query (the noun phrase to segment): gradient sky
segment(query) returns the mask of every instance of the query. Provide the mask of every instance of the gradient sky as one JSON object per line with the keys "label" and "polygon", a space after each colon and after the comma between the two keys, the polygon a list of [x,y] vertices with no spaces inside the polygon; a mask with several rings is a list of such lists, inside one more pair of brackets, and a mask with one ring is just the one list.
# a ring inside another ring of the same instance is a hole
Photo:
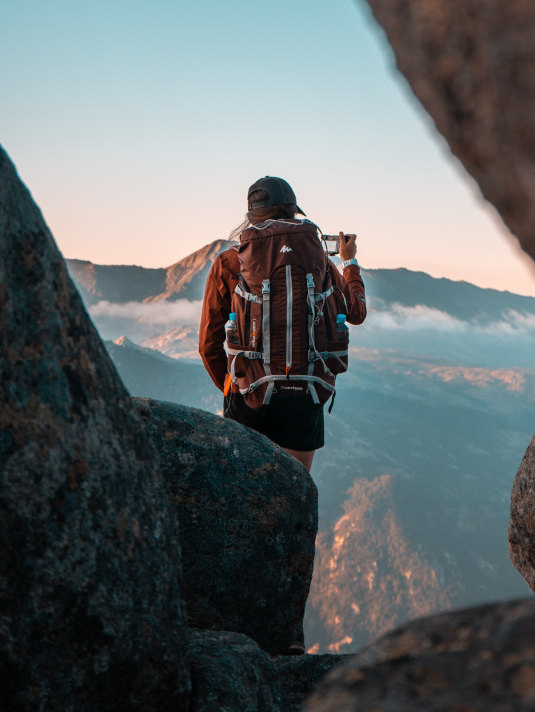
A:
{"label": "gradient sky", "polygon": [[359,233],[359,258],[364,267],[403,267],[535,296],[535,270],[449,150],[395,68],[392,53],[365,4],[358,0],[205,0],[197,3],[180,0],[93,0],[20,0],[3,4],[0,14],[0,71],[3,106],[0,116],[0,141],[37,201],[64,255],[103,263],[138,264],[150,267],[167,266],[214,239],[224,237],[244,218],[247,187],[264,174],[284,176],[292,185],[302,208],[327,234],[341,230]]}

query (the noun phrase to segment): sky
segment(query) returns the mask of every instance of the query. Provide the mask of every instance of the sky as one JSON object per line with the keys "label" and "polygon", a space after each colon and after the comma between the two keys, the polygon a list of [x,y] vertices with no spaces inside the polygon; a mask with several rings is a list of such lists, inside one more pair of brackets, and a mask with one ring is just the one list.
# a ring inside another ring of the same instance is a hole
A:
{"label": "sky", "polygon": [[397,70],[391,50],[363,0],[239,0],[191,2],[183,0],[93,0],[18,0],[1,6],[0,81],[3,105],[0,115],[0,141],[37,202],[64,256],[105,264],[136,264],[148,267],[166,267],[215,239],[224,238],[244,219],[247,187],[263,175],[282,176],[292,184],[300,205],[325,233],[357,232],[359,261],[365,268],[407,268],[535,297],[535,268],[453,155]]}

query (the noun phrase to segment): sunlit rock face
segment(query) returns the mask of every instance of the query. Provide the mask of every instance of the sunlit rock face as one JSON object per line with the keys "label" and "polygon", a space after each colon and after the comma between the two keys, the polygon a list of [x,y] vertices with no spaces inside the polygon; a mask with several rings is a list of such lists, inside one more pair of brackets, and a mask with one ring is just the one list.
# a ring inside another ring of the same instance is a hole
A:
{"label": "sunlit rock face", "polygon": [[523,459],[514,481],[511,500],[511,512],[509,532],[509,541],[511,558],[514,565],[527,581],[531,588],[535,591],[535,436],[531,442]]}
{"label": "sunlit rock face", "polygon": [[[406,620],[449,608],[451,591],[444,587],[444,577],[438,564],[434,567],[426,560],[427,548],[411,539],[400,516],[402,509],[396,501],[395,486],[389,474],[371,480],[361,479],[355,481],[344,504],[345,513],[336,523],[331,542],[324,533],[318,537],[314,580],[311,591],[310,602],[321,619],[326,640],[334,640],[327,648],[333,652],[353,652],[370,639],[391,629]],[[312,653],[321,648],[323,641],[309,641]]]}
{"label": "sunlit rock face", "polygon": [[197,409],[136,397],[135,402],[148,431],[160,454],[161,467],[180,520],[180,533],[183,555],[183,592],[186,602],[190,627],[231,631],[247,635],[272,655],[284,653],[293,642],[302,642],[303,614],[311,580],[317,527],[317,491],[312,479],[300,463],[262,435],[240,424]]}
{"label": "sunlit rock face", "polygon": [[41,215],[4,152],[0,149],[0,680],[0,709],[75,712],[112,710],[174,710],[185,707],[189,696],[189,675],[185,655],[186,643],[185,612],[179,588],[181,566],[177,521],[158,466],[158,456],[144,432],[136,412],[86,312]]}
{"label": "sunlit rock face", "polygon": [[429,0],[367,0],[375,16],[383,27],[394,50],[398,66],[456,155],[479,185],[483,194],[496,208],[525,251],[535,259],[535,131],[535,3],[529,0],[450,0],[443,2]]}
{"label": "sunlit rock face", "polygon": [[535,603],[532,599],[475,608],[422,619],[410,623],[366,647],[347,664],[331,672],[319,686],[303,707],[303,712],[411,712],[418,710],[429,712],[477,712],[504,711],[527,712],[535,707]]}

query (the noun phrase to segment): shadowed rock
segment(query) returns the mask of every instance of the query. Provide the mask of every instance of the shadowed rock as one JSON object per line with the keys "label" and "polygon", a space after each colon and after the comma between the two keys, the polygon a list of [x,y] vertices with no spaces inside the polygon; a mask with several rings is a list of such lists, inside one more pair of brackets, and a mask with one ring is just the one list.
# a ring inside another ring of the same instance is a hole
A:
{"label": "shadowed rock", "polygon": [[190,630],[189,656],[192,682],[192,709],[196,712],[286,712],[276,667],[271,657],[252,640],[241,634],[227,632],[200,630]]}
{"label": "shadowed rock", "polygon": [[279,656],[274,660],[279,677],[284,700],[283,712],[299,712],[305,700],[317,686],[324,676],[334,668],[353,658],[353,655],[325,655]]}
{"label": "shadowed rock", "polygon": [[135,402],[160,455],[162,470],[179,515],[183,556],[183,588],[190,626],[243,633],[257,642],[263,649],[272,654],[284,653],[291,643],[302,638],[302,624],[305,604],[311,580],[317,524],[317,490],[310,476],[298,462],[263,436],[239,424],[196,409],[137,397]]}
{"label": "shadowed rock", "polygon": [[399,68],[449,144],[451,149],[478,183],[483,194],[496,208],[525,251],[535,260],[535,202],[533,198],[535,191],[535,91],[535,4],[529,0],[449,0],[445,3],[426,0],[367,0],[375,16],[383,27],[394,50]]}
{"label": "shadowed rock", "polygon": [[527,450],[514,480],[511,501],[509,536],[509,544],[511,559],[514,565],[524,577],[531,588],[535,591],[535,438],[534,436]]}
{"label": "shadowed rock", "polygon": [[535,708],[535,601],[527,600],[486,606],[420,619],[397,630],[363,649],[351,662],[336,669],[322,682],[303,708],[303,712],[411,712],[418,710],[428,712],[512,712],[526,712]]}
{"label": "shadowed rock", "polygon": [[185,614],[179,591],[180,559],[177,521],[158,467],[158,458],[65,269],[65,265],[40,214],[5,153],[0,149],[0,708],[8,710],[145,710],[177,710],[188,698],[189,681],[185,655]]}

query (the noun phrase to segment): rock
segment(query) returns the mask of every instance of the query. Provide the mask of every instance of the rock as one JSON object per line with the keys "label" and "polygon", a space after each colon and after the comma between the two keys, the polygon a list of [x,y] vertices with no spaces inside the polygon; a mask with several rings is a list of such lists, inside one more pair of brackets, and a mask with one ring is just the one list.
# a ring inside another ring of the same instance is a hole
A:
{"label": "rock", "polygon": [[485,606],[424,618],[410,623],[366,647],[348,663],[330,673],[304,705],[303,712],[411,712],[419,709],[428,712],[527,712],[535,707],[535,602],[531,599]]}
{"label": "rock", "polygon": [[158,467],[158,458],[143,429],[133,405],[83,307],[43,218],[4,152],[0,149],[0,674],[0,708],[6,710],[72,711],[175,710],[186,705],[189,695],[184,606],[179,594],[180,556],[177,520]]}
{"label": "rock", "polygon": [[324,676],[334,668],[351,659],[353,655],[333,655],[325,654],[323,655],[281,656],[275,658],[275,664],[279,677],[284,699],[283,712],[299,712],[305,699],[310,695]]}
{"label": "rock", "polygon": [[514,565],[526,580],[531,588],[535,591],[535,436],[529,446],[514,480],[511,501],[509,535],[509,546],[511,559]]}
{"label": "rock", "polygon": [[292,642],[302,639],[302,621],[312,573],[317,522],[317,490],[310,476],[298,462],[263,436],[239,424],[199,410],[138,397],[135,402],[160,455],[161,467],[179,516],[183,558],[183,591],[187,606],[190,627],[238,632],[251,638],[272,655],[284,653]]}
{"label": "rock", "polygon": [[227,632],[200,630],[190,630],[189,658],[191,666],[192,688],[191,709],[195,712],[285,712],[277,670],[272,658],[250,639],[240,634]]}
{"label": "rock", "polygon": [[535,260],[535,202],[533,198],[535,191],[535,71],[535,4],[530,0],[449,0],[445,2],[430,2],[426,0],[367,0],[375,16],[383,27],[394,50],[399,68],[449,144],[451,149],[478,183],[483,194],[496,208],[525,251]]}
{"label": "rock", "polygon": [[219,631],[190,629],[189,656],[191,668],[192,689],[191,710],[195,712],[299,712],[304,701],[328,671],[353,657],[348,655],[312,655],[271,657],[249,638],[241,634]]}

